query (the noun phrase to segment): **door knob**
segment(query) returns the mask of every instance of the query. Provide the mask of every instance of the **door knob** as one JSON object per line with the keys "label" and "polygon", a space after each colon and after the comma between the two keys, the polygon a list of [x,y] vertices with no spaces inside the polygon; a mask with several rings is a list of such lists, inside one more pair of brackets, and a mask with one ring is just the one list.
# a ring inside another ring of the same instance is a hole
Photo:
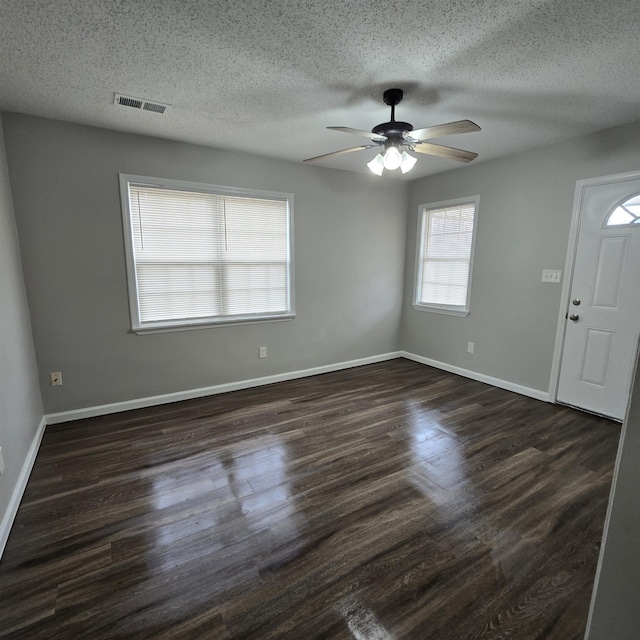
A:
{"label": "door knob", "polygon": [[579,315],[577,314],[571,314],[569,317],[570,320],[574,322],[577,322],[579,319]]}
{"label": "door knob", "polygon": [[575,306],[579,306],[581,304],[581,300],[578,298],[576,298],[572,300],[572,304]]}

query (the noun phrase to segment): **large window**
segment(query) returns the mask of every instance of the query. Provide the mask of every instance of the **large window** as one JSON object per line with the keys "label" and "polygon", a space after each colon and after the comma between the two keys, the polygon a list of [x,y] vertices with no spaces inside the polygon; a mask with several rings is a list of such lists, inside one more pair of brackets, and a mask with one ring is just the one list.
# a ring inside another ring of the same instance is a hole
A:
{"label": "large window", "polygon": [[415,308],[462,316],[468,316],[476,216],[480,197],[474,197],[419,206],[419,226],[414,303]]}
{"label": "large window", "polygon": [[127,260],[132,327],[134,331],[181,329],[219,323],[280,319],[293,317],[292,259],[292,195],[259,191],[252,191],[120,174]]}

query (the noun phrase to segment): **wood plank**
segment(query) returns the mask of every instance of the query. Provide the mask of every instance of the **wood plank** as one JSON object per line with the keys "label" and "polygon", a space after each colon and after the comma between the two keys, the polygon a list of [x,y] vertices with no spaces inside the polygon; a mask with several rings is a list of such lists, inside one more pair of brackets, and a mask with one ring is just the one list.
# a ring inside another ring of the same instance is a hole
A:
{"label": "wood plank", "polygon": [[0,638],[214,638],[224,640],[284,638],[436,638],[440,640],[575,639],[583,637],[620,429],[611,421],[538,401],[402,359],[267,386],[48,427],[0,566]]}

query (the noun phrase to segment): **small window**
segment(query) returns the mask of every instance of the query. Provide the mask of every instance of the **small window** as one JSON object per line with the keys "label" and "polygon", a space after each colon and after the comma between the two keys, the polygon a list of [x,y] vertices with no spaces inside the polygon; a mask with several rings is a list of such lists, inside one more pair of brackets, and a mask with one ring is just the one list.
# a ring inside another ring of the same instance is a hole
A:
{"label": "small window", "polygon": [[213,324],[281,319],[293,317],[292,268],[291,257],[292,195],[230,188],[126,175],[120,175],[132,326],[135,332],[184,329]]}
{"label": "small window", "polygon": [[470,286],[477,210],[480,196],[420,206],[419,228],[414,308],[433,311],[454,315],[467,316],[469,311]]}
{"label": "small window", "polygon": [[607,220],[606,226],[626,226],[640,224],[640,193],[631,198],[614,208]]}

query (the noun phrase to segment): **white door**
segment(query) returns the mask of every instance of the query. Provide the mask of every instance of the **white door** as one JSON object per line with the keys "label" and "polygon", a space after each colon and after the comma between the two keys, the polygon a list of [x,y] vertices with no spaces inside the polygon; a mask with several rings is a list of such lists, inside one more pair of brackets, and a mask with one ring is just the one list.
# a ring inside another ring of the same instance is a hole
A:
{"label": "white door", "polygon": [[636,177],[583,187],[579,219],[579,229],[566,323],[557,396],[559,402],[622,420],[627,406],[634,357],[640,331],[640,178]]}

